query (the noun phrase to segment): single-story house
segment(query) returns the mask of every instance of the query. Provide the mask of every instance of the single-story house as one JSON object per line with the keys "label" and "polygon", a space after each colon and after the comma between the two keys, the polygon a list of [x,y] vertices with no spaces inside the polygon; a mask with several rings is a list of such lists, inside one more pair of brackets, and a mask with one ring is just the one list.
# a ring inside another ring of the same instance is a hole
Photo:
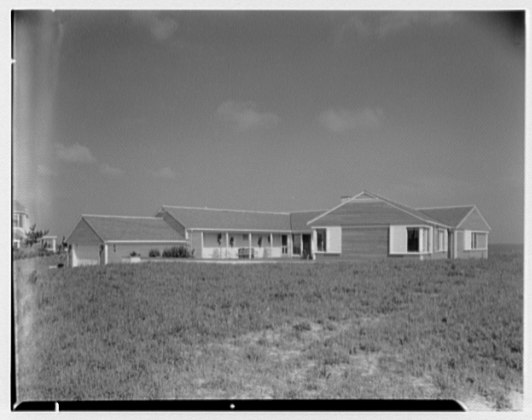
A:
{"label": "single-story house", "polygon": [[132,250],[146,257],[149,249],[177,244],[185,245],[194,250],[194,256],[201,259],[278,258],[300,258],[346,260],[393,257],[424,259],[463,258],[487,258],[489,226],[476,206],[415,209],[366,191],[357,195],[343,198],[338,205],[328,210],[292,212],[273,212],[219,209],[163,205],[153,217],[97,216],[83,215],[67,240],[72,250],[72,265],[121,262]]}
{"label": "single-story house", "polygon": [[41,247],[55,253],[57,250],[57,236],[53,235],[45,235],[40,239],[40,243]]}

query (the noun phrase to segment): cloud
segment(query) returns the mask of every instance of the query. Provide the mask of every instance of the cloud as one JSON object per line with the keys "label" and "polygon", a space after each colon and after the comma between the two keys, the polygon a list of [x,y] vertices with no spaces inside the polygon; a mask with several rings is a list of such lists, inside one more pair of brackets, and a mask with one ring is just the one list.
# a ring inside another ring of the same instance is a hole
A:
{"label": "cloud", "polygon": [[164,167],[154,172],[153,175],[158,178],[169,179],[173,180],[177,178],[177,177],[176,173],[170,168],[168,167]]}
{"label": "cloud", "polygon": [[381,125],[383,116],[383,110],[377,109],[366,108],[361,110],[336,109],[330,109],[321,113],[318,119],[321,125],[331,132],[339,134],[348,132],[353,130],[364,129],[372,129],[377,128]]}
{"label": "cloud", "polygon": [[156,40],[161,42],[170,38],[177,30],[179,25],[176,14],[167,12],[144,11],[140,12],[130,12],[130,16],[133,21],[145,27]]}
{"label": "cloud", "polygon": [[235,102],[230,100],[223,103],[218,107],[216,112],[219,118],[234,125],[237,131],[245,131],[262,127],[266,128],[275,126],[279,123],[280,119],[278,116],[272,113],[257,111],[255,102]]}
{"label": "cloud", "polygon": [[[97,160],[92,153],[87,147],[77,143],[70,146],[66,146],[60,143],[54,143],[56,157],[63,162],[85,164],[97,166],[100,172],[105,175],[114,176],[120,176],[124,174],[123,170],[112,166],[106,163],[98,164]],[[42,175],[52,175],[52,172],[48,168],[43,165],[38,165],[38,172]]]}
{"label": "cloud", "polygon": [[59,143],[55,143],[55,149],[56,155],[60,160],[71,163],[93,163],[97,161],[88,148],[77,143],[73,145],[69,146],[64,145]]}
{"label": "cloud", "polygon": [[353,33],[359,36],[367,37],[372,36],[383,38],[392,35],[416,25],[422,24],[432,26],[450,25],[457,21],[460,17],[456,14],[451,12],[406,12],[359,12],[352,16],[338,28],[335,38],[335,43],[341,43],[348,35]]}
{"label": "cloud", "polygon": [[125,172],[123,170],[119,168],[113,167],[105,163],[104,163],[99,166],[99,168],[101,173],[107,175],[111,176],[116,177],[124,175]]}

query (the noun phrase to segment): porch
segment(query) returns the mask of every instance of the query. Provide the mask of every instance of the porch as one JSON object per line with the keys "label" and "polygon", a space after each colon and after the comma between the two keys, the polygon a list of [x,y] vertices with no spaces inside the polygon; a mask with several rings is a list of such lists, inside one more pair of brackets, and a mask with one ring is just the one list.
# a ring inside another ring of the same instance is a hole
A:
{"label": "porch", "polygon": [[286,232],[242,232],[228,231],[222,232],[202,231],[197,234],[199,234],[201,252],[195,255],[204,259],[226,259],[241,260],[266,259],[303,258],[303,256],[311,256],[311,233],[305,234]]}

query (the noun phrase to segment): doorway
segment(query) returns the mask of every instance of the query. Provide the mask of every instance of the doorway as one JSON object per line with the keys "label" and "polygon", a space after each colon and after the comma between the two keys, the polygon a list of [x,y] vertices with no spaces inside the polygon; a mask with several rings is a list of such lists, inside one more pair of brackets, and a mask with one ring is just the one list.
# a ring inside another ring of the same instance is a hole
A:
{"label": "doorway", "polygon": [[303,234],[302,237],[302,258],[305,259],[312,259],[311,250],[311,234]]}

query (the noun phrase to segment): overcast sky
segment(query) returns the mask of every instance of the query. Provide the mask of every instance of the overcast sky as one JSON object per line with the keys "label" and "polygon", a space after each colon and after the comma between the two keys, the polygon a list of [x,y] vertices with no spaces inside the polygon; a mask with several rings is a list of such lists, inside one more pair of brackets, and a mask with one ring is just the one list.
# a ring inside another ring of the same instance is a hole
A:
{"label": "overcast sky", "polygon": [[524,35],[522,15],[472,12],[393,13],[353,12],[99,12],[91,11],[21,12],[14,14],[14,96],[13,179],[14,197],[27,206],[35,223],[60,237],[68,235],[81,214],[153,215],[162,204],[277,211],[330,208],[338,204],[341,195],[353,195],[365,189],[414,207],[476,204],[493,229],[490,242],[518,243],[523,241],[524,129]]}

